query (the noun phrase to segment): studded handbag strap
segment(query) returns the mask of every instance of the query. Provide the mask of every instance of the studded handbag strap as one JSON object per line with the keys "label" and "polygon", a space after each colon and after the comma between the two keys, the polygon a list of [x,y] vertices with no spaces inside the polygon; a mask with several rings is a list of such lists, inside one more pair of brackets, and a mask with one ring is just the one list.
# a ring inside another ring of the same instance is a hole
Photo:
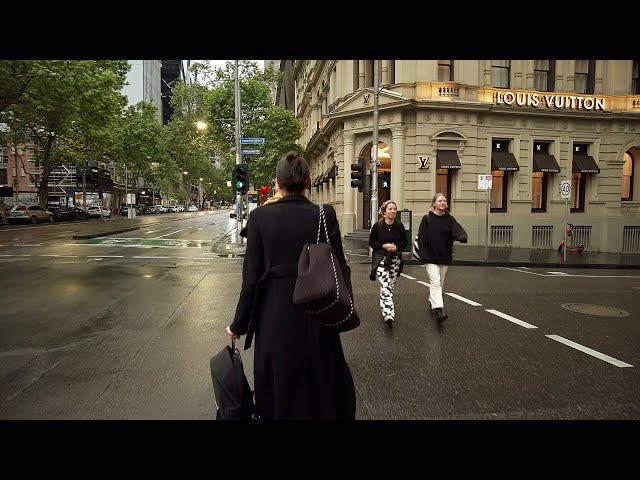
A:
{"label": "studded handbag strap", "polygon": [[325,238],[327,243],[329,243],[329,239],[328,232],[326,224],[326,218],[324,210],[324,205],[320,204],[322,205],[319,205],[319,221],[317,235],[317,243],[320,243],[320,236],[322,228],[324,227]]}

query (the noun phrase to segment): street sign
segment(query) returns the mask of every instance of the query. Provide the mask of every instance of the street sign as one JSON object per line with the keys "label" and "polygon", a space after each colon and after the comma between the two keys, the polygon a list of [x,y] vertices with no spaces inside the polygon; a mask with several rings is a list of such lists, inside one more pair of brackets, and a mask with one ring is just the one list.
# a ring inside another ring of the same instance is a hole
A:
{"label": "street sign", "polygon": [[565,199],[569,199],[571,196],[571,185],[570,181],[566,180],[562,180],[560,186],[561,198]]}
{"label": "street sign", "polygon": [[241,138],[241,145],[254,144],[261,145],[265,143],[265,139],[263,138]]}
{"label": "street sign", "polygon": [[257,149],[243,149],[242,152],[243,155],[257,155],[261,153],[261,150]]}
{"label": "street sign", "polygon": [[227,187],[231,187],[232,186],[232,182],[230,181],[225,182],[227,183]]}
{"label": "street sign", "polygon": [[490,190],[492,187],[492,175],[478,175],[478,189],[481,190]]}

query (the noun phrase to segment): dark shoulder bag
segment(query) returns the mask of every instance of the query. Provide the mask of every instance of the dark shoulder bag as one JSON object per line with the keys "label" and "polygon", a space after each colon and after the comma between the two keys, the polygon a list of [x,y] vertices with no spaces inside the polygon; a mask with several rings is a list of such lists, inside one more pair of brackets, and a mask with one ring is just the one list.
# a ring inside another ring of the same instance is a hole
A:
{"label": "dark shoulder bag", "polygon": [[[341,332],[350,330],[359,326],[360,321],[355,309],[352,296],[349,291],[334,250],[330,243],[323,206],[319,205],[319,221],[317,239],[316,244],[308,243],[304,245],[298,261],[298,273],[293,298],[294,304],[303,306],[307,314],[319,320],[323,326],[334,328]],[[326,243],[320,243],[321,230],[324,230]]]}

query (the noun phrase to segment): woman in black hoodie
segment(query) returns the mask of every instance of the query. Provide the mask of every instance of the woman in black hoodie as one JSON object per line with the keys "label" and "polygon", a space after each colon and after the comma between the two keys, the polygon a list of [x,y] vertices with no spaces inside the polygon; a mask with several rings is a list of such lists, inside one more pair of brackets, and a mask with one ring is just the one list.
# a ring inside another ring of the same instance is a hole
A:
{"label": "woman in black hoodie", "polygon": [[430,289],[429,300],[432,312],[439,322],[449,317],[444,313],[442,291],[448,266],[452,260],[452,249],[454,240],[463,243],[467,243],[467,234],[457,221],[447,211],[448,207],[446,195],[438,193],[432,198],[432,209],[422,219],[418,233],[418,247],[421,260],[426,264],[426,268],[429,278]]}
{"label": "woman in black hoodie", "polygon": [[383,218],[373,225],[370,233],[369,244],[373,250],[372,259],[372,267],[370,275],[371,281],[377,278],[380,283],[380,306],[383,317],[388,326],[393,326],[395,314],[393,299],[393,292],[396,281],[402,270],[402,252],[407,244],[406,232],[402,224],[396,220],[397,206],[392,200],[383,203],[380,209]]}

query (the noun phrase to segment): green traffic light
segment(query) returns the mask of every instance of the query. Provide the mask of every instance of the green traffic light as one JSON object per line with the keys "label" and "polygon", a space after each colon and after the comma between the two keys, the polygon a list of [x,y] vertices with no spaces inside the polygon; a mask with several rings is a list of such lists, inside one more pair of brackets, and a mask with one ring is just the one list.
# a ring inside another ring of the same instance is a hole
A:
{"label": "green traffic light", "polygon": [[243,185],[244,185],[243,182],[238,181],[237,183],[236,181],[236,189],[242,189]]}

